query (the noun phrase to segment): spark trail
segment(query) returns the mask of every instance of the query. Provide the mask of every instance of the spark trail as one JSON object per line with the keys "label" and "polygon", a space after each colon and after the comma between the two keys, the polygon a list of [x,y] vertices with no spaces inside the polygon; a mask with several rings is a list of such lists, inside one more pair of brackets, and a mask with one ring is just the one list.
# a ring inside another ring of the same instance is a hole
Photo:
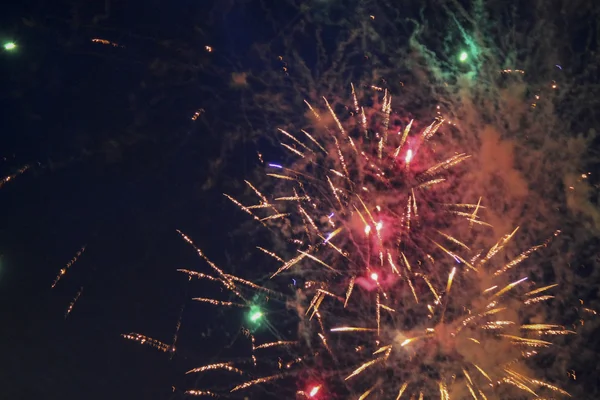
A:
{"label": "spark trail", "polygon": [[[247,181],[259,202],[248,206],[226,194],[235,205],[295,247],[294,254],[287,256],[259,247],[275,263],[270,276],[271,285],[283,289],[292,279],[295,291],[275,290],[230,274],[210,261],[203,251],[193,246],[210,267],[212,274],[182,271],[221,286],[230,296],[226,299],[197,298],[207,306],[248,310],[252,323],[260,319],[274,339],[257,345],[251,333],[252,351],[246,362],[230,360],[223,363],[199,367],[189,372],[204,373],[220,366],[234,373],[236,381],[225,395],[245,394],[259,386],[276,386],[280,395],[290,389],[283,382],[293,380],[296,398],[490,399],[517,396],[568,395],[564,390],[536,376],[527,361],[550,348],[552,336],[575,333],[560,325],[532,320],[539,308],[552,301],[555,285],[536,288],[524,271],[520,276],[518,267],[533,253],[549,245],[550,239],[505,262],[500,256],[515,236],[518,228],[503,237],[486,252],[472,249],[458,234],[470,239],[476,230],[489,226],[481,217],[482,198],[472,203],[461,199],[461,193],[454,193],[452,182],[461,177],[459,166],[469,159],[469,155],[445,146],[447,141],[435,141],[445,121],[440,118],[414,133],[416,123],[392,113],[392,98],[386,90],[378,108],[367,110],[359,105],[357,92],[352,86],[352,107],[345,107],[341,117],[325,98],[323,111],[305,102],[316,123],[313,129],[292,133],[280,128],[281,146],[297,160],[289,164],[268,163],[267,176],[275,181],[268,193]],[[263,299],[262,307],[268,308],[275,298],[286,298],[288,307],[296,310],[299,321],[297,333],[287,338],[276,329],[281,321],[272,320],[256,307],[257,298]],[[210,388],[198,388],[186,393],[218,395]]]}

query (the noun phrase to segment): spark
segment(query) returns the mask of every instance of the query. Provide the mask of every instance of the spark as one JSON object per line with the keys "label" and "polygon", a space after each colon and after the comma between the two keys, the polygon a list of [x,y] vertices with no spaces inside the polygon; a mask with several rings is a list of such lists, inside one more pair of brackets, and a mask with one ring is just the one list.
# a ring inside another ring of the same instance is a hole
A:
{"label": "spark", "polygon": [[454,267],[450,273],[448,279],[446,290],[446,293],[449,293],[451,288],[454,277],[456,273],[456,267]]}
{"label": "spark", "polygon": [[242,375],[243,375],[243,371],[237,368],[233,367],[231,363],[215,363],[217,364],[212,364],[200,367],[195,368],[186,372],[186,374],[203,372],[212,370],[216,370],[220,369],[224,370]]}
{"label": "spark", "polygon": [[276,380],[284,378],[284,375],[280,374],[276,375],[264,377],[263,377],[252,380],[236,386],[232,389],[231,388],[230,392],[240,391],[239,390],[248,388],[255,385],[265,383],[271,382]]}
{"label": "spark", "polygon": [[242,308],[247,307],[243,304],[235,303],[226,301],[222,301],[208,298],[192,298],[192,300],[196,301],[203,302],[218,306],[233,307],[240,307]]}
{"label": "spark", "polygon": [[297,342],[295,341],[278,341],[276,342],[271,342],[260,345],[255,347],[255,350],[268,348],[280,346],[292,346],[297,344]]}
{"label": "spark", "polygon": [[408,383],[404,382],[401,386],[399,390],[398,394],[396,398],[396,400],[399,400],[402,396],[404,392],[408,386]]}
{"label": "spark", "polygon": [[406,164],[409,165],[413,157],[413,152],[410,148],[407,152],[405,159]]}
{"label": "spark", "polygon": [[320,386],[316,386],[312,388],[309,393],[309,396],[312,397],[316,396],[316,395],[319,391],[320,390]]}
{"label": "spark", "polygon": [[75,304],[79,299],[83,291],[83,287],[81,287],[74,298],[70,303],[65,313],[65,318],[67,318],[69,316],[73,309]]}
{"label": "spark", "polygon": [[[240,210],[284,240],[275,250],[259,247],[269,271],[261,280],[248,280],[217,267],[186,235],[180,234],[208,264],[207,272],[184,271],[190,276],[216,283],[231,297],[230,301],[199,297],[193,299],[225,309],[246,308],[244,325],[251,324],[248,370],[235,358],[211,366],[251,378],[231,385],[228,392],[240,392],[292,377],[303,380],[296,394],[308,398],[323,397],[323,379],[342,379],[344,383],[332,397],[349,398],[347,390],[362,398],[426,399],[435,391],[440,400],[450,400],[456,383],[470,399],[487,399],[500,384],[536,397],[544,391],[563,393],[540,380],[516,375],[512,365],[535,354],[538,348],[549,348],[553,342],[544,339],[573,333],[561,325],[548,321],[524,322],[520,307],[537,307],[552,296],[546,294],[557,285],[538,287],[526,277],[516,280],[513,275],[527,276],[519,269],[532,254],[548,246],[552,238],[525,251],[507,262],[500,262],[509,243],[518,235],[518,227],[484,251],[467,239],[492,225],[485,221],[485,200],[479,196],[474,204],[454,192],[456,168],[468,168],[472,156],[457,149],[442,149],[440,136],[448,123],[440,117],[421,129],[418,121],[395,120],[390,92],[382,88],[378,95],[383,97],[371,111],[359,105],[357,88],[351,85],[350,117],[336,115],[334,104],[325,99],[318,105],[304,101],[319,129],[277,129],[281,145],[293,159],[285,165],[267,163],[267,187],[246,182],[253,192],[254,202],[242,202],[225,195]],[[283,324],[266,304],[270,299],[285,300],[285,309],[294,311],[299,329],[281,329]],[[408,381],[389,380],[386,369],[400,365],[415,376]],[[265,343],[256,346],[254,336],[259,327],[264,329]],[[516,349],[490,353],[487,348]],[[419,374],[425,369],[434,369],[433,374]],[[459,224],[466,226],[463,231],[454,228]],[[455,356],[470,353],[470,359]]]}
{"label": "spark", "polygon": [[251,316],[249,317],[252,322],[256,322],[263,317],[263,313],[259,311],[256,311],[249,315]]}
{"label": "spark", "polygon": [[75,255],[66,265],[65,267],[60,270],[57,276],[53,282],[50,288],[54,288],[61,279],[75,263],[83,253],[85,251],[86,245],[84,245]]}
{"label": "spark", "polygon": [[333,328],[332,327],[331,332],[356,332],[360,331],[365,332],[369,331],[372,332],[372,331],[376,331],[376,329],[369,328],[353,327],[339,327],[337,328]]}
{"label": "spark", "polygon": [[114,47],[125,47],[115,42],[113,42],[109,40],[98,38],[94,38],[90,40],[94,43],[97,43]]}
{"label": "spark", "polygon": [[1,188],[7,183],[13,180],[18,176],[21,175],[29,169],[30,167],[29,165],[25,165],[18,170],[13,174],[6,176],[0,180],[0,188]]}
{"label": "spark", "polygon": [[159,341],[141,334],[135,333],[130,333],[126,334],[122,334],[121,336],[126,339],[131,340],[143,345],[147,345],[156,349],[160,351],[165,352],[169,351],[170,347],[168,344]]}
{"label": "spark", "polygon": [[215,398],[219,397],[219,395],[215,393],[210,391],[200,390],[187,390],[185,393],[186,395],[195,396],[211,397]]}
{"label": "spark", "polygon": [[203,108],[199,108],[201,109],[196,110],[192,116],[191,119],[192,121],[196,121],[205,111]]}

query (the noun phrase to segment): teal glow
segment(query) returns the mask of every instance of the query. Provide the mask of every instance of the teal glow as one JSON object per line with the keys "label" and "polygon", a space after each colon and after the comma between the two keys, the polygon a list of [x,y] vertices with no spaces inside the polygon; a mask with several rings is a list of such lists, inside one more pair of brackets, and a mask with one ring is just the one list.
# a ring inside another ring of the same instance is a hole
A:
{"label": "teal glow", "polygon": [[264,315],[260,308],[257,306],[252,306],[250,309],[248,316],[249,320],[253,323],[257,323],[261,320]]}

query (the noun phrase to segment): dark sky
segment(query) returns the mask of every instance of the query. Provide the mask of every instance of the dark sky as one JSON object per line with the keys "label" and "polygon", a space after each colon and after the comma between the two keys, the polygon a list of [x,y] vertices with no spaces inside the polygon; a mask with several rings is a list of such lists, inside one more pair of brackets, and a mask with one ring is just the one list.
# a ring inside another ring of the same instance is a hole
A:
{"label": "dark sky", "polygon": [[[255,166],[255,145],[240,142],[223,153],[223,137],[238,138],[239,131],[229,125],[243,109],[238,93],[230,87],[231,71],[259,70],[264,59],[245,56],[254,42],[274,43],[288,23],[299,17],[282,6],[273,8],[278,25],[267,24],[257,6],[233,7],[233,0],[133,1],[28,1],[1,6],[0,41],[14,40],[19,47],[13,52],[0,52],[0,176],[8,176],[26,165],[30,168],[0,189],[0,399],[153,399],[182,398],[181,391],[189,387],[182,373],[208,360],[198,338],[214,328],[199,307],[192,318],[188,279],[174,271],[178,268],[195,269],[201,262],[191,248],[177,235],[176,228],[186,232],[218,261],[223,261],[227,250],[237,247],[228,234],[243,218],[220,193],[240,189],[235,182],[245,178]],[[121,333],[139,332],[171,344],[182,305],[186,306],[180,340],[187,344],[173,357],[120,338]],[[58,272],[85,244],[86,250],[53,290],[51,285]],[[65,310],[82,287],[83,292],[66,320]],[[120,47],[91,43],[92,37],[112,40]],[[199,109],[203,110],[198,122],[190,118]],[[226,164],[214,164],[225,153]],[[215,346],[220,346],[223,339],[212,339]]]}
{"label": "dark sky", "polygon": [[[218,80],[202,74],[206,64],[214,62],[203,46],[210,45],[232,55],[247,43],[236,43],[237,36],[253,41],[254,30],[250,21],[230,13],[232,20],[209,23],[207,15],[213,10],[216,19],[225,16],[209,2],[184,1],[173,7],[164,2],[111,2],[110,16],[103,20],[104,1],[55,2],[33,1],[3,7],[0,37],[18,42],[18,51],[0,54],[1,88],[0,169],[5,176],[28,164],[31,169],[2,188],[0,199],[0,351],[1,357],[0,398],[25,399],[167,399],[189,365],[184,351],[170,362],[167,355],[119,338],[121,333],[140,332],[170,343],[186,292],[186,279],[174,270],[199,265],[195,253],[177,236],[176,229],[186,231],[206,247],[223,247],[215,238],[226,238],[227,223],[214,223],[232,213],[217,188],[205,192],[201,188],[209,175],[209,161],[219,157],[221,143],[189,119],[198,108],[210,109],[211,91],[223,90]],[[49,288],[59,270],[86,244],[86,251],[53,290]],[[125,47],[117,48],[91,43],[93,37],[108,38]],[[84,291],[66,321],[64,312],[82,286]],[[242,177],[246,167],[240,162],[234,164],[231,179]],[[189,321],[189,332],[199,335],[203,328]],[[197,362],[203,354],[188,355]]]}

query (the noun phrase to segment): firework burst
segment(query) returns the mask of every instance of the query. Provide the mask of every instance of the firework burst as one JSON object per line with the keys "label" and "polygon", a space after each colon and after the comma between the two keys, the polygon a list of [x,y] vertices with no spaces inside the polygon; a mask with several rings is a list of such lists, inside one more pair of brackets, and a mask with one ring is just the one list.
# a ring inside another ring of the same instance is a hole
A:
{"label": "firework burst", "polygon": [[[238,380],[220,394],[230,396],[274,385],[287,393],[287,397],[324,399],[369,398],[441,399],[538,397],[545,392],[567,395],[565,391],[534,376],[527,361],[550,346],[549,336],[573,333],[562,326],[539,320],[538,308],[551,299],[555,285],[536,288],[524,271],[520,276],[517,267],[535,251],[549,244],[549,240],[512,258],[500,256],[518,230],[506,235],[487,252],[472,250],[457,234],[472,238],[485,223],[481,218],[481,198],[475,204],[460,200],[460,193],[453,193],[453,182],[463,174],[457,167],[470,156],[448,146],[449,140],[436,140],[445,121],[440,118],[418,130],[415,122],[392,113],[392,97],[384,90],[380,104],[367,110],[360,106],[353,86],[352,105],[337,112],[325,98],[323,112],[306,102],[316,129],[295,135],[281,128],[282,146],[298,159],[288,167],[273,163],[267,164],[267,176],[275,181],[267,195],[250,182],[246,182],[258,198],[258,204],[245,205],[228,195],[230,200],[264,226],[285,239],[286,245],[275,249],[257,248],[277,263],[263,284],[230,274],[210,260],[186,235],[182,236],[210,266],[211,274],[182,270],[191,277],[212,281],[231,295],[227,298],[194,298],[208,306],[247,310],[243,331],[250,344],[247,360],[227,360],[194,368],[189,374],[224,372]],[[283,336],[281,327],[291,322],[269,318],[277,303],[294,312],[295,333]],[[189,389],[188,395],[216,397],[221,393],[210,388]],[[293,392],[282,383],[289,378],[295,382]]]}
{"label": "firework burst", "polygon": [[[328,329],[333,334],[356,336],[352,339],[342,338],[337,343],[361,343],[353,348],[355,353],[362,356],[364,362],[357,364],[345,373],[344,382],[370,380],[370,388],[362,393],[364,397],[377,394],[383,398],[423,398],[458,399],[519,398],[525,395],[537,397],[540,389],[567,395],[565,391],[534,376],[525,361],[552,345],[547,337],[575,333],[560,325],[538,322],[539,304],[552,299],[551,292],[557,285],[536,288],[524,273],[517,280],[510,280],[511,272],[534,251],[547,245],[550,241],[534,247],[507,261],[495,260],[516,232],[504,236],[488,253],[479,253],[470,259],[471,268],[459,272],[460,265],[454,266],[448,274],[446,285],[429,285],[427,289],[419,293],[419,302],[411,303],[397,297],[397,288],[371,296],[362,296],[347,315],[340,313],[330,316],[328,322],[341,325]],[[363,315],[371,315],[371,322],[367,320]]]}
{"label": "firework burst", "polygon": [[[268,163],[268,177],[284,181],[284,185],[274,185],[282,195],[270,200],[249,183],[261,200],[260,204],[242,208],[250,214],[261,208],[272,211],[269,215],[255,218],[276,228],[294,243],[302,242],[303,248],[291,264],[286,262],[272,277],[282,273],[304,259],[332,261],[335,265],[325,265],[330,272],[353,276],[362,286],[372,286],[374,281],[388,284],[398,276],[401,269],[411,270],[411,262],[433,261],[433,252],[441,250],[455,258],[459,257],[439,243],[446,242],[467,248],[464,244],[446,231],[458,217],[467,220],[469,225],[485,225],[478,215],[482,207],[477,203],[456,202],[457,194],[452,190],[453,182],[461,173],[453,170],[470,156],[443,145],[445,140],[439,140],[439,129],[446,122],[440,118],[414,133],[416,123],[391,112],[392,97],[385,90],[381,103],[367,110],[359,105],[355,90],[352,86],[353,107],[342,107],[338,114],[324,98],[324,112],[320,111],[307,102],[310,115],[315,122],[313,132],[302,130],[296,135],[280,129],[282,147],[298,158],[289,168],[275,163]],[[331,257],[322,255],[328,251],[345,260],[341,265]]]}

